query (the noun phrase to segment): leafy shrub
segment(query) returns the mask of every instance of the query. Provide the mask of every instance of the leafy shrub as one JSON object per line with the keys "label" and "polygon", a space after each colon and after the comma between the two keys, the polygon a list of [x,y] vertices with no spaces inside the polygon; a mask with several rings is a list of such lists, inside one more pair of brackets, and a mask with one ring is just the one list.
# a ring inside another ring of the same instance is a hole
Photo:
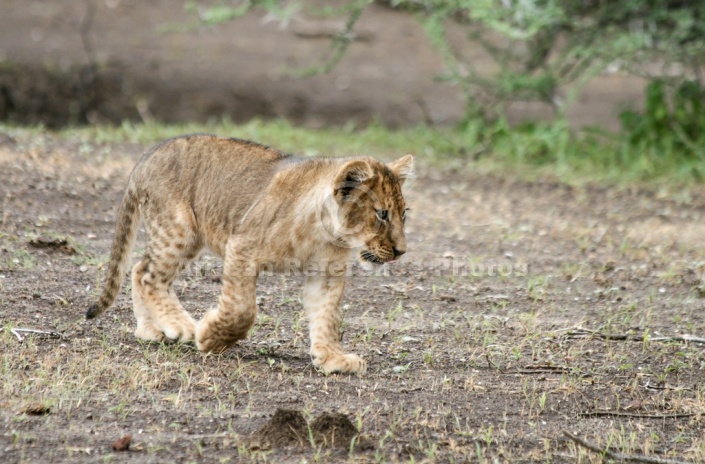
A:
{"label": "leafy shrub", "polygon": [[659,79],[651,82],[647,87],[645,93],[645,107],[643,112],[623,111],[620,116],[622,131],[632,148],[643,151],[656,150],[666,157],[679,153],[686,157],[705,160],[705,89],[696,82],[691,80],[683,81],[674,89],[667,87],[665,81]]}

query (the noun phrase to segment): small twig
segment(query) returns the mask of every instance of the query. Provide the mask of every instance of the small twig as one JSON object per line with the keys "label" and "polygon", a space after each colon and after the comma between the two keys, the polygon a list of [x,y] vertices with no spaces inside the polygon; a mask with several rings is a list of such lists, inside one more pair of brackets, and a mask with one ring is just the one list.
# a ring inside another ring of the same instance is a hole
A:
{"label": "small twig", "polygon": [[519,370],[518,372],[523,373],[565,373],[572,372],[570,368],[565,366],[561,366],[546,364],[525,365],[524,369]]}
{"label": "small twig", "polygon": [[622,417],[644,418],[653,419],[674,419],[691,417],[697,415],[694,413],[682,413],[660,414],[639,413],[635,413],[619,411],[596,410],[594,411],[582,412],[578,414],[582,417],[599,417],[603,416]]}
{"label": "small twig", "polygon": [[30,333],[49,336],[47,337],[51,338],[55,338],[62,339],[66,337],[64,335],[56,331],[47,331],[34,329],[22,328],[14,328],[10,330],[13,335],[15,335],[20,343],[24,341],[24,337],[20,333]]}
{"label": "small twig", "polygon": [[603,449],[580,438],[567,431],[563,431],[564,435],[579,445],[593,452],[601,454],[603,458],[608,458],[616,461],[629,462],[636,462],[654,464],[692,464],[688,462],[657,457],[632,454],[627,454],[612,452],[607,449]]}
{"label": "small twig", "polygon": [[401,393],[410,393],[423,390],[421,387],[417,387],[415,388],[403,388],[398,391]]}
{"label": "small twig", "polygon": [[502,369],[495,364],[494,364],[490,358],[489,353],[485,352],[485,356],[489,366],[500,372],[504,372],[503,369]]}
{"label": "small twig", "polygon": [[625,341],[629,340],[632,341],[643,341],[643,337],[636,336],[624,334],[606,334],[588,329],[579,328],[574,330],[568,331],[566,334],[567,337],[584,337],[588,336],[592,337],[606,340]]}
{"label": "small twig", "polygon": [[523,374],[527,375],[544,374],[563,374],[571,372],[567,369],[558,370],[556,369],[520,369],[515,371],[506,371],[502,373],[507,374]]}
{"label": "small twig", "polygon": [[665,337],[655,337],[647,339],[650,341],[666,341],[689,342],[701,344],[705,344],[705,338],[693,336],[694,335],[685,334],[681,336]]}
{"label": "small twig", "polygon": [[659,337],[647,337],[625,334],[606,334],[588,329],[580,328],[566,332],[566,337],[579,337],[590,336],[596,338],[607,340],[624,341],[636,341],[641,342],[645,341],[662,342],[688,342],[701,344],[705,344],[705,338],[695,336],[687,334],[681,336]]}
{"label": "small twig", "polygon": [[17,329],[11,329],[11,333],[15,335],[20,343],[23,341],[23,337],[15,330]]}
{"label": "small twig", "polygon": [[665,390],[682,391],[693,391],[693,388],[684,387],[678,386],[671,386],[667,384],[665,385],[654,385],[648,382],[642,386],[648,390],[654,390],[661,391]]}
{"label": "small twig", "polygon": [[208,434],[192,435],[185,435],[184,438],[186,439],[197,440],[209,438],[223,438],[234,434],[230,432],[223,432],[221,433]]}

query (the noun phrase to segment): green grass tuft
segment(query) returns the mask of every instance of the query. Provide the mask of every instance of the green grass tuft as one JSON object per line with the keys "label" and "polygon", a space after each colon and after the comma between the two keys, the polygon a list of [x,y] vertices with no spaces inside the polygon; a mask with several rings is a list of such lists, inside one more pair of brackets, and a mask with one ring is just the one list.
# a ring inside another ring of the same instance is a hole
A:
{"label": "green grass tuft", "polygon": [[[705,163],[690,150],[675,142],[669,143],[668,134],[659,138],[658,143],[628,135],[597,129],[572,130],[564,120],[528,124],[512,127],[503,120],[489,125],[478,120],[465,123],[462,128],[436,128],[424,125],[400,129],[390,129],[374,123],[362,128],[350,124],[343,127],[318,129],[297,127],[283,120],[254,120],[241,125],[225,119],[202,123],[172,124],[139,124],[125,122],[119,126],[86,126],[63,129],[56,134],[61,138],[99,144],[127,143],[149,145],[168,138],[189,133],[210,133],[253,140],[301,156],[346,156],[369,155],[388,160],[406,153],[413,153],[423,162],[447,169],[471,169],[475,171],[507,174],[529,179],[544,178],[575,184],[594,182],[612,184],[631,184],[657,183],[675,186],[693,185],[705,178]],[[0,124],[0,130],[21,139],[30,139],[45,131],[42,127],[28,128],[14,127]]]}

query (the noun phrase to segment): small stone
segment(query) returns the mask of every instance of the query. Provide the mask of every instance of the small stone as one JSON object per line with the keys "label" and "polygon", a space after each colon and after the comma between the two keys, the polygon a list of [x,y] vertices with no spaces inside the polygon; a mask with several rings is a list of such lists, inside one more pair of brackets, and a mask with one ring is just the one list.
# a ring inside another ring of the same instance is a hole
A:
{"label": "small stone", "polygon": [[115,451],[125,451],[129,450],[129,447],[131,442],[131,438],[132,438],[131,434],[127,434],[121,438],[116,440],[112,443],[112,449]]}

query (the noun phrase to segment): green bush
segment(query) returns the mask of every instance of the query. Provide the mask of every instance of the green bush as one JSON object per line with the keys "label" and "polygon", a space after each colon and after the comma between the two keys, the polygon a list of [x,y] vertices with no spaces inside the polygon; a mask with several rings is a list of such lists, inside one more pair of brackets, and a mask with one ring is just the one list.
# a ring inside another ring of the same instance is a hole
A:
{"label": "green bush", "polygon": [[696,82],[690,80],[682,82],[674,89],[667,87],[663,80],[655,80],[647,86],[645,93],[645,108],[643,112],[625,111],[620,115],[622,130],[630,145],[636,151],[657,151],[664,157],[683,157],[693,159],[705,160],[705,89]]}

